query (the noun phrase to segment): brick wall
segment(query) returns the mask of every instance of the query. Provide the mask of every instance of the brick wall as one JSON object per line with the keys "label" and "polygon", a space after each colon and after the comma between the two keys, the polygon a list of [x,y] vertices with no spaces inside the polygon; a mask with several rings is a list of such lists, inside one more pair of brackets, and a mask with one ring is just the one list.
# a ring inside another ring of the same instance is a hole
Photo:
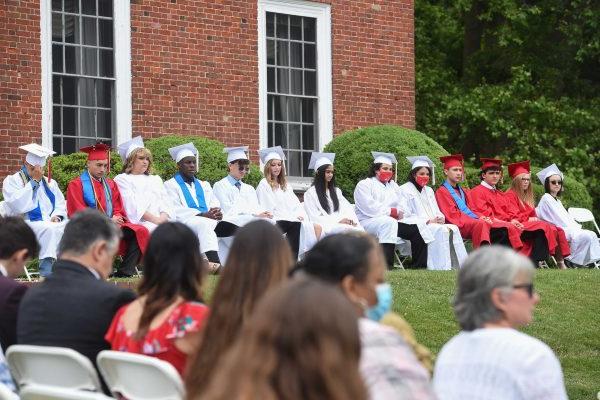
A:
{"label": "brick wall", "polygon": [[40,25],[39,18],[40,8],[39,1],[13,0],[4,0],[0,6],[0,180],[10,173],[13,173],[22,157],[17,147],[36,139],[41,143],[41,64]]}
{"label": "brick wall", "polygon": [[[132,54],[133,133],[151,137],[168,134],[197,134],[220,139],[229,145],[248,144],[255,150],[258,145],[258,95],[257,2],[248,0],[192,1],[173,0],[131,0]],[[332,44],[334,133],[361,126],[386,123],[397,124],[413,128],[415,124],[413,0],[320,0],[332,5]],[[7,54],[0,60],[0,179],[17,167],[20,158],[16,146],[32,140],[40,142],[41,120],[40,74],[39,1],[5,0],[0,16],[0,54]]]}

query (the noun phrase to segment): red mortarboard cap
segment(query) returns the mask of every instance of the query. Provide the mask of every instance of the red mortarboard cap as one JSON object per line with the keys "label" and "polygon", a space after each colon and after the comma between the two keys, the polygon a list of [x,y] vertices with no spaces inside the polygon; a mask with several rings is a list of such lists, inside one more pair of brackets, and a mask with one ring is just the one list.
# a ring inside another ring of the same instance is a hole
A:
{"label": "red mortarboard cap", "polygon": [[502,160],[500,159],[486,158],[479,158],[482,163],[481,169],[482,171],[488,168],[493,167],[501,168],[502,166]]}
{"label": "red mortarboard cap", "polygon": [[462,154],[454,154],[452,155],[440,157],[441,162],[442,161],[444,169],[448,169],[452,167],[463,167],[463,161],[464,159]]}
{"label": "red mortarboard cap", "polygon": [[86,147],[80,149],[80,151],[88,154],[88,161],[97,160],[104,160],[109,158],[109,154],[110,146],[102,143],[99,143],[94,145]]}
{"label": "red mortarboard cap", "polygon": [[513,178],[521,174],[528,173],[530,173],[530,162],[531,161],[527,160],[526,161],[516,162],[518,163],[513,163],[508,165],[508,171],[511,178]]}

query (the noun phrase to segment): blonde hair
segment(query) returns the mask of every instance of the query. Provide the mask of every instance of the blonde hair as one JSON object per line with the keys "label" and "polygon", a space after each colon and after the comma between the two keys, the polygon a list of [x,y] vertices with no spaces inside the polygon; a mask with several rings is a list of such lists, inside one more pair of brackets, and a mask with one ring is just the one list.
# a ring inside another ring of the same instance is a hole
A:
{"label": "blonde hair", "polygon": [[525,174],[519,174],[513,178],[511,184],[511,188],[517,196],[522,202],[531,206],[535,206],[535,200],[532,185],[533,187],[533,183],[531,179],[531,174],[530,177],[530,183],[526,191],[522,189],[522,179]]}
{"label": "blonde hair", "polygon": [[275,189],[278,183],[282,191],[285,191],[287,188],[287,183],[285,165],[284,161],[280,160],[282,164],[282,168],[280,173],[278,177],[274,180],[271,174],[270,169],[273,160],[269,160],[265,165],[263,171],[265,178],[271,187],[271,188]]}
{"label": "blonde hair", "polygon": [[137,157],[141,154],[148,157],[149,162],[148,167],[144,173],[146,175],[150,175],[152,166],[152,155],[150,151],[146,148],[138,148],[133,150],[126,160],[122,168],[122,172],[127,174],[131,173],[135,161]]}

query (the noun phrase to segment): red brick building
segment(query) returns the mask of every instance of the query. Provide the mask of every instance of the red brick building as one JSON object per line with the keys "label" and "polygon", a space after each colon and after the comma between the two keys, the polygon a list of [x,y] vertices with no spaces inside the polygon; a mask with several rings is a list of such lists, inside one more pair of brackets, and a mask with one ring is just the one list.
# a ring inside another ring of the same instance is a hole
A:
{"label": "red brick building", "polygon": [[413,2],[409,0],[324,0],[315,2],[290,0],[123,0],[4,0],[0,16],[0,180],[17,169],[22,156],[17,146],[33,141],[67,154],[99,138],[117,144],[139,134],[147,138],[170,134],[201,135],[218,139],[229,145],[250,145],[251,149],[280,144],[287,150],[290,175],[305,176],[309,151],[322,148],[334,135],[350,128],[386,123],[415,127],[414,86],[414,41]]}

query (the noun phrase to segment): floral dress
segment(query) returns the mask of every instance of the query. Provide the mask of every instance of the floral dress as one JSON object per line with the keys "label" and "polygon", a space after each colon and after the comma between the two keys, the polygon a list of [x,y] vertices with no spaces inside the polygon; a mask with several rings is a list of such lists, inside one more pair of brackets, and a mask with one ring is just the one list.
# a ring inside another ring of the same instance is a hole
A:
{"label": "floral dress", "polygon": [[110,344],[112,350],[142,354],[155,357],[168,362],[174,366],[182,376],[186,365],[187,355],[179,350],[175,345],[175,340],[181,338],[190,333],[198,332],[204,325],[209,313],[209,308],[204,304],[197,302],[184,302],[177,306],[160,326],[149,330],[143,339],[137,341],[134,337],[135,332],[126,330],[122,321],[122,317],[129,305],[125,305],[118,310],[105,337]]}

